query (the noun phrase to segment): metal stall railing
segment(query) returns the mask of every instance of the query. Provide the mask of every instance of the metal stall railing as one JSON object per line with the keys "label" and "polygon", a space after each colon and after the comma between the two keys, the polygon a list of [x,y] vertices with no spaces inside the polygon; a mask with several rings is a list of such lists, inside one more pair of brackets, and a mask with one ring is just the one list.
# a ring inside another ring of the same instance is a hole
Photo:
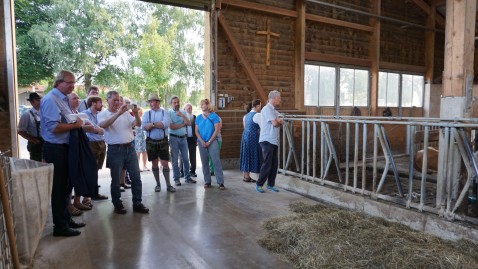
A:
{"label": "metal stall railing", "polygon": [[0,269],[13,268],[20,268],[19,258],[18,256],[15,237],[13,214],[12,201],[12,193],[13,189],[10,170],[10,157],[6,156],[8,152],[0,152],[0,224]]}
{"label": "metal stall railing", "polygon": [[[388,201],[407,208],[415,208],[422,212],[430,212],[451,220],[456,219],[478,224],[478,219],[458,211],[463,207],[476,201],[478,165],[469,140],[471,130],[478,129],[478,119],[401,118],[310,116],[285,115],[282,131],[282,141],[280,149],[280,172],[313,183],[342,189],[346,192],[358,193],[375,199]],[[440,154],[437,174],[430,170],[428,151],[424,149],[421,171],[414,170],[413,158],[418,144],[425,149],[429,147],[430,130],[438,131],[440,136]],[[457,169],[456,163],[463,163],[464,169]],[[390,138],[391,135],[402,140],[398,143]]]}

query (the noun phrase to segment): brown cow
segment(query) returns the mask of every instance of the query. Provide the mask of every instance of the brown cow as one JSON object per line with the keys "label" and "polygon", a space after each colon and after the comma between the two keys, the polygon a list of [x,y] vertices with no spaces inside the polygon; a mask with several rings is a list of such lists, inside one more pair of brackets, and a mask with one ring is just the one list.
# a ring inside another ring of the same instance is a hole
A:
{"label": "brown cow", "polygon": [[[428,147],[427,153],[428,155],[427,169],[430,170],[437,171],[438,169],[438,150],[432,147]],[[415,153],[414,158],[414,167],[417,171],[421,172],[422,171],[423,157],[424,150],[420,150]]]}

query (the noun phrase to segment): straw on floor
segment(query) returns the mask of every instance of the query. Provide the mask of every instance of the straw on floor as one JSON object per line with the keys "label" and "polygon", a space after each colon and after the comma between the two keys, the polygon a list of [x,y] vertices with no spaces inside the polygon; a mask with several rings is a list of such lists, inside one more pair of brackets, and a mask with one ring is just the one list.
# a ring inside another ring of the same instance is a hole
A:
{"label": "straw on floor", "polygon": [[258,241],[265,248],[279,255],[288,260],[297,268],[478,268],[478,244],[466,240],[454,241],[447,241],[425,233],[413,230],[407,226],[387,221],[379,218],[367,216],[361,213],[320,205],[310,205],[302,203],[290,204],[292,214],[288,216],[276,217],[266,221],[263,226],[268,233]]}

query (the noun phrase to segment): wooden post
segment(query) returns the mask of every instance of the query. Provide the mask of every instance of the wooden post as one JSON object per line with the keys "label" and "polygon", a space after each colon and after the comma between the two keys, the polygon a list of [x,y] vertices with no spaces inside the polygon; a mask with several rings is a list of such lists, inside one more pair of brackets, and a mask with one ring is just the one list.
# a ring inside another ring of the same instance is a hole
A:
{"label": "wooden post", "polygon": [[266,66],[270,66],[270,42],[271,44],[270,38],[271,36],[279,38],[280,36],[280,34],[276,33],[270,31],[270,20],[268,17],[266,20],[266,30],[264,31],[257,31],[256,34],[261,35],[266,35]]}
{"label": "wooden post", "polygon": [[14,268],[20,268],[19,258],[18,255],[14,229],[13,217],[11,213],[11,209],[10,204],[8,197],[8,193],[6,188],[6,184],[4,178],[3,170],[3,166],[0,164],[0,194],[3,211],[9,243],[11,253],[13,262]]}
{"label": "wooden post", "polygon": [[[370,20],[370,24],[373,28],[373,30],[370,42],[370,51],[369,56],[371,63],[371,83],[370,88],[371,108],[370,115],[374,116],[378,115],[377,109],[378,103],[378,80],[379,74],[380,52],[380,37],[381,25],[380,20],[376,17],[372,17]],[[372,1],[372,12],[379,16],[381,8],[381,0]]]}
{"label": "wooden post", "polygon": [[304,74],[305,66],[304,68],[305,60],[305,32],[306,24],[305,13],[306,15],[305,6],[306,8],[305,0],[298,0],[296,3],[297,17],[296,22],[295,45],[295,108],[300,110],[304,108]]}
{"label": "wooden post", "polygon": [[[433,79],[434,63],[435,38],[435,31],[427,30],[425,33],[425,63],[426,69],[425,78],[425,82],[431,84]],[[433,3],[430,8],[430,12],[427,18],[426,26],[433,29],[435,28],[436,20],[436,7]]]}

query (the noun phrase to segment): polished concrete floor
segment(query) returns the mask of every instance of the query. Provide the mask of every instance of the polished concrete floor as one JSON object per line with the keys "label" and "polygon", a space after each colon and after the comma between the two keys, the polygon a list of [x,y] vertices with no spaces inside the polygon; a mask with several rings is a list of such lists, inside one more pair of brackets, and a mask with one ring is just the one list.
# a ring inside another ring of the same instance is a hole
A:
{"label": "polished concrete floor", "polygon": [[[243,183],[241,171],[229,170],[224,172],[226,190],[220,191],[213,176],[213,188],[204,189],[202,173],[198,173],[197,184],[183,184],[177,188],[177,193],[168,193],[163,190],[159,193],[154,192],[154,179],[151,172],[141,172],[143,184],[143,203],[150,208],[150,215],[134,214],[131,207],[131,191],[122,192],[123,203],[128,210],[126,215],[114,215],[111,200],[95,201],[93,209],[85,212],[74,220],[86,222],[87,226],[83,228],[80,236],[69,238],[53,237],[51,215],[48,221],[34,258],[33,268],[79,268],[83,269],[96,268],[214,268],[293,268],[291,264],[262,248],[257,242],[265,233],[261,223],[268,218],[289,213],[288,208],[289,203],[301,201],[314,204],[314,201],[284,190],[278,193],[257,193],[254,188],[255,183]],[[100,174],[100,192],[109,196],[109,169],[101,169]]]}

